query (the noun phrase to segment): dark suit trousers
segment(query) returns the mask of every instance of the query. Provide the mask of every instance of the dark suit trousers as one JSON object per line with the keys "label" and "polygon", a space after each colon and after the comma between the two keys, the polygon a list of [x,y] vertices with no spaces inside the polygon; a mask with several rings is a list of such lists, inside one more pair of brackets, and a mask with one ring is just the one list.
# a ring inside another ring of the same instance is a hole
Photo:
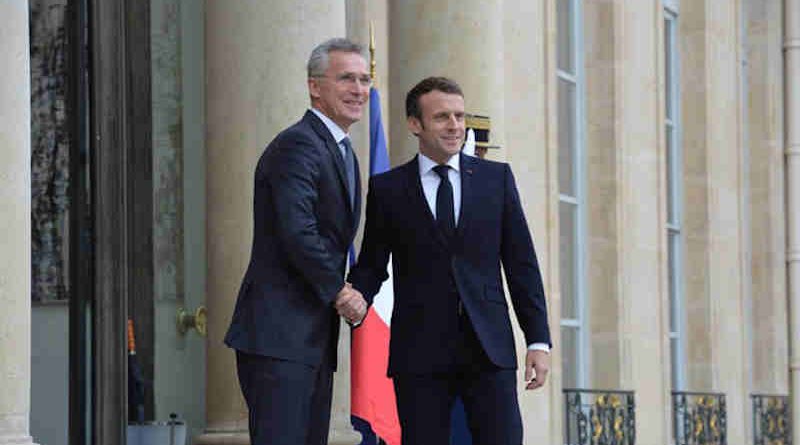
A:
{"label": "dark suit trousers", "polygon": [[333,369],[327,362],[318,367],[237,351],[237,369],[241,388],[249,410],[249,428],[252,445],[327,445],[332,394]]}
{"label": "dark suit trousers", "polygon": [[517,394],[516,370],[497,368],[487,357],[472,327],[467,315],[460,316],[460,338],[459,347],[454,349],[452,359],[452,371],[429,374],[399,374],[393,377],[399,417],[402,429],[402,445],[445,445],[449,443],[451,414],[455,397],[461,397],[463,402],[474,445],[522,445],[522,425]]}

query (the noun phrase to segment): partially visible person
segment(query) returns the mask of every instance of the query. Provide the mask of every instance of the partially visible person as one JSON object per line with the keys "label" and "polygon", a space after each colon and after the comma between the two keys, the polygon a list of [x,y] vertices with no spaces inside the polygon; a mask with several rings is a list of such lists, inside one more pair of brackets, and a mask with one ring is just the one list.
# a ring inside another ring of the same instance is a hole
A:
{"label": "partially visible person", "polygon": [[249,428],[252,445],[323,445],[327,443],[331,405],[333,372],[335,368],[340,314],[350,322],[359,322],[366,313],[367,306],[362,295],[344,282],[347,253],[356,233],[361,208],[358,163],[347,134],[350,126],[361,118],[368,96],[371,81],[361,46],[345,39],[330,39],[316,47],[309,58],[307,83],[312,106],[300,121],[281,132],[267,146],[256,167],[254,198],[254,232],[250,262],[242,283],[225,343],[236,351],[237,369],[241,389],[249,410]]}
{"label": "partially visible person", "polygon": [[407,128],[418,138],[419,154],[413,160],[386,173],[371,178],[368,192],[364,242],[356,265],[347,278],[370,303],[387,276],[386,269],[390,253],[393,267],[394,296],[388,374],[393,377],[404,445],[449,444],[451,412],[455,397],[462,398],[474,445],[521,445],[523,433],[517,393],[517,362],[510,318],[500,273],[502,263],[516,315],[529,347],[526,356],[525,389],[537,389],[545,383],[550,365],[550,339],[545,296],[536,255],[510,166],[460,154],[465,134],[463,93],[458,84],[448,78],[432,77],[423,80],[410,90],[406,99]]}

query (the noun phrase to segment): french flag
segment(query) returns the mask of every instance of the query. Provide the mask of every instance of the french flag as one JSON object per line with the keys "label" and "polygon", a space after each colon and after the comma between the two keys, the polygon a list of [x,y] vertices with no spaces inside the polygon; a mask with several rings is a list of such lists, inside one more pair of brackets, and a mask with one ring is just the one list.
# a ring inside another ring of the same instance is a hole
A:
{"label": "french flag", "polygon": [[[383,284],[360,327],[353,331],[351,343],[351,421],[355,429],[363,435],[361,445],[401,445],[401,430],[396,407],[396,402],[392,380],[386,376],[388,358],[391,316],[394,301],[390,259],[388,267],[389,277]],[[390,165],[381,116],[379,92],[373,87],[370,91],[370,176],[390,170]]]}

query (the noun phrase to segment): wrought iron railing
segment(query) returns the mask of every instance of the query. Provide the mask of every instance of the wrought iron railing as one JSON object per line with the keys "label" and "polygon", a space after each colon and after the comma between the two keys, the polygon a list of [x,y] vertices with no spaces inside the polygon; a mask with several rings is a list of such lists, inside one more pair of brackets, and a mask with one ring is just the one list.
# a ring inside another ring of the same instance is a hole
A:
{"label": "wrought iron railing", "polygon": [[792,441],[792,430],[790,402],[789,396],[760,394],[751,395],[753,406],[753,423],[754,445],[791,445]]}
{"label": "wrought iron railing", "polygon": [[570,445],[635,445],[635,412],[634,393],[630,391],[625,391],[573,389],[564,389],[565,405],[565,444]]}
{"label": "wrought iron railing", "polygon": [[688,392],[672,391],[673,409],[673,428],[676,445],[727,445],[726,426],[727,419],[725,395],[716,393]]}

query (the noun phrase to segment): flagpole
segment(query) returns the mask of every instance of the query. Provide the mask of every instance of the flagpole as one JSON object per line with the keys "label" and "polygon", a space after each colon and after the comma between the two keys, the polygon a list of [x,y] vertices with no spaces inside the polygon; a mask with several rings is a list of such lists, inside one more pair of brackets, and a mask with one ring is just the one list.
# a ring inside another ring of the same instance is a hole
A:
{"label": "flagpole", "polygon": [[377,81],[376,71],[375,48],[374,26],[374,22],[370,21],[369,33],[370,35],[369,51],[370,55],[370,76],[373,82],[373,88],[377,87],[376,81]]}

